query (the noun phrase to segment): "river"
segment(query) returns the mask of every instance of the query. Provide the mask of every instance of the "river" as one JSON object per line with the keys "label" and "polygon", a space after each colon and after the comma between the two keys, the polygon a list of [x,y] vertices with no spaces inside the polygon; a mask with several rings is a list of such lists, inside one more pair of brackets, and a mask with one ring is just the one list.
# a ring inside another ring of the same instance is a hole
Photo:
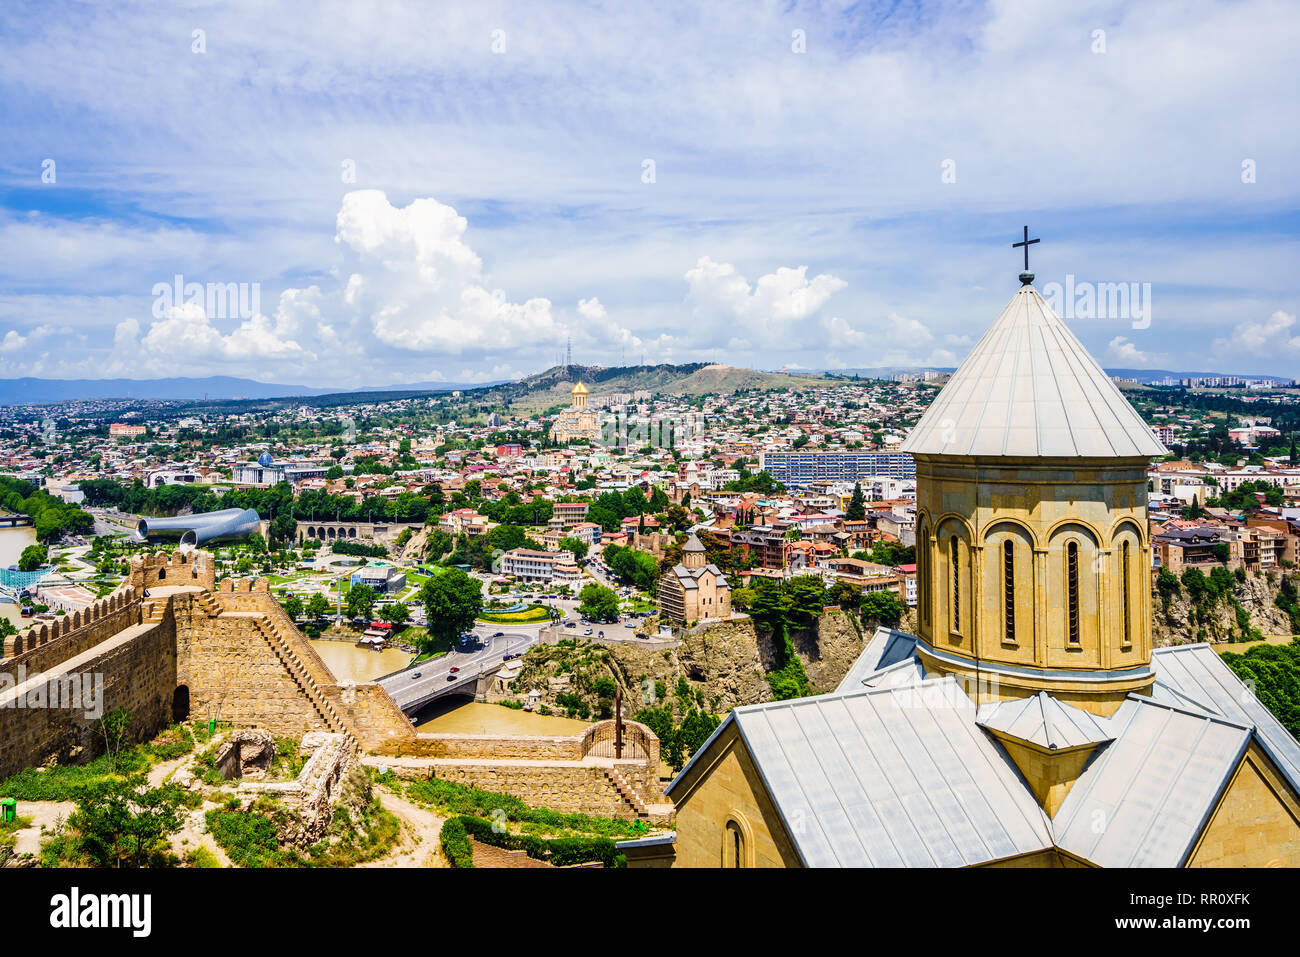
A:
{"label": "river", "polygon": [[28,546],[36,543],[36,536],[33,526],[20,526],[16,527],[0,527],[0,568],[6,568],[17,563],[23,550]]}
{"label": "river", "polygon": [[556,716],[547,716],[509,708],[501,705],[467,701],[453,698],[434,705],[422,713],[423,720],[416,726],[418,731],[461,734],[520,734],[558,736],[570,736],[582,733],[588,726],[587,722]]}
{"label": "river", "polygon": [[[34,528],[30,526],[0,527],[0,568],[6,568],[17,563],[23,550],[28,546],[37,543]],[[0,602],[0,615],[10,621],[17,627],[21,628],[30,621],[21,618],[18,605],[10,602]]]}
{"label": "river", "polygon": [[388,648],[378,651],[360,647],[350,640],[310,639],[309,643],[318,653],[335,677],[342,681],[349,680],[359,683],[368,682],[406,667],[415,656],[396,648]]}

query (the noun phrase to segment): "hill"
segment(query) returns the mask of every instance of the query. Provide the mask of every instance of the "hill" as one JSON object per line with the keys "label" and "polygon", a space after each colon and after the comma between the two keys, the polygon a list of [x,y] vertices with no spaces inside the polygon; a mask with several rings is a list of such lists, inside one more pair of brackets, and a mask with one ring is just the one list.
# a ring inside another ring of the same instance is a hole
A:
{"label": "hill", "polygon": [[818,374],[801,375],[763,372],[717,364],[691,363],[678,365],[667,364],[625,367],[574,366],[557,366],[513,382],[469,392],[481,403],[506,405],[516,412],[536,412],[552,406],[569,404],[572,387],[578,380],[587,385],[593,396],[648,390],[656,394],[675,394],[693,396],[714,393],[730,393],[741,389],[778,390],[831,384],[831,380]]}

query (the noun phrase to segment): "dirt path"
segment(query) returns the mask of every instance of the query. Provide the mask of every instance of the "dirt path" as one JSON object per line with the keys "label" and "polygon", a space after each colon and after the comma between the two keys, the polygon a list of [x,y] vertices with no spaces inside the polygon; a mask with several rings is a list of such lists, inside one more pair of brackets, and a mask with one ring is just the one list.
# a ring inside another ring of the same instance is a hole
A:
{"label": "dirt path", "polygon": [[418,806],[380,787],[377,791],[382,806],[400,819],[403,825],[402,841],[393,852],[382,858],[359,865],[368,868],[380,867],[392,868],[447,867],[447,863],[442,853],[439,839],[444,818],[427,809]]}
{"label": "dirt path", "polygon": [[75,803],[66,801],[19,801],[18,806],[18,817],[31,818],[32,823],[29,827],[16,831],[14,851],[17,857],[26,854],[39,855],[41,841],[48,834],[42,834],[43,827],[52,832],[57,820],[65,820],[76,808]]}
{"label": "dirt path", "polygon": [[205,811],[218,805],[206,803],[201,807],[186,814],[183,828],[171,837],[173,851],[182,859],[197,846],[202,846],[214,854],[222,867],[228,868],[233,866],[226,853],[206,830],[204,819]]}

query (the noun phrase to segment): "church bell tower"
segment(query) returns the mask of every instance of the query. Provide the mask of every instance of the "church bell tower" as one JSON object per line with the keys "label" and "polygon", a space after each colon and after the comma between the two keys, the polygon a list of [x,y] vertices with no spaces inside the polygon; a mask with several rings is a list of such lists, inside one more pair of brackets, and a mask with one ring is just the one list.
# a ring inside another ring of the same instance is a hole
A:
{"label": "church bell tower", "polygon": [[900,448],[914,456],[917,476],[917,650],[928,674],[955,674],[984,702],[1028,697],[1043,691],[1095,714],[1111,715],[1129,692],[1147,693],[1154,679],[1151,663],[1151,551],[1146,514],[1147,470],[1150,460],[1168,452],[1102,369],[1032,285],[1033,275],[1025,268],[1018,291],[939,394]]}

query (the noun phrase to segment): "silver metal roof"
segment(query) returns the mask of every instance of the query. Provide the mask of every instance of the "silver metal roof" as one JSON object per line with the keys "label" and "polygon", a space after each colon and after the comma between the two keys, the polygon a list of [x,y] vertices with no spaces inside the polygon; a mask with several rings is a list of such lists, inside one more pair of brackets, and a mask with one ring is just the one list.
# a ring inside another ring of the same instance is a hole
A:
{"label": "silver metal roof", "polygon": [[1251,739],[1251,728],[1219,717],[1173,708],[1148,698],[1130,695],[1111,719],[1117,739],[1101,749],[1074,784],[1052,822],[1057,847],[1102,867],[1177,867],[1184,863]]}
{"label": "silver metal roof", "polygon": [[[976,709],[955,680],[949,677],[904,688],[831,695],[738,708],[731,715],[806,866],[965,866],[1037,851],[1052,846],[1047,820],[1004,751],[975,725]],[[923,699],[930,692],[946,702],[937,707]]]}
{"label": "silver metal roof", "polygon": [[1059,701],[1044,691],[1031,697],[993,703],[979,707],[977,723],[983,727],[1030,744],[1053,750],[1100,744],[1114,739],[1108,720]]}
{"label": "silver metal roof", "polygon": [[900,447],[903,452],[950,455],[1053,457],[1156,457],[1168,452],[1099,365],[1031,284],[1020,288],[938,395]]}
{"label": "silver metal roof", "polygon": [[1232,721],[1253,726],[1258,743],[1294,788],[1300,792],[1300,744],[1259,700],[1246,684],[1234,674],[1210,645],[1201,643],[1155,649],[1153,659],[1160,681],[1173,689]]}
{"label": "silver metal roof", "polygon": [[882,668],[870,675],[861,682],[861,688],[856,690],[868,689],[873,690],[911,685],[925,680],[924,668],[919,660],[913,657]]}
{"label": "silver metal roof", "polygon": [[879,670],[912,658],[917,639],[910,634],[879,626],[873,636],[869,639],[862,652],[834,691],[839,692],[862,690],[866,679]]}

